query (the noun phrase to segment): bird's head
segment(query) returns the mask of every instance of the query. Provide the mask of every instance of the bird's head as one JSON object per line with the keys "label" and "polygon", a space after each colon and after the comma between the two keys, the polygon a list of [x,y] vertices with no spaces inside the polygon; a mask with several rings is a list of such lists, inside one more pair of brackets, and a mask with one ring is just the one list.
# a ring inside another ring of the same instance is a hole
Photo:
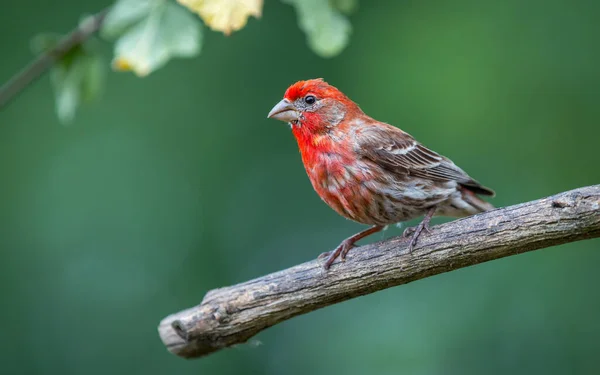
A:
{"label": "bird's head", "polygon": [[296,82],[286,90],[284,97],[280,102],[275,105],[268,115],[268,118],[277,119],[291,124],[295,130],[314,134],[324,132],[338,125],[350,113],[358,112],[362,113],[356,104],[335,87],[327,83],[320,78]]}

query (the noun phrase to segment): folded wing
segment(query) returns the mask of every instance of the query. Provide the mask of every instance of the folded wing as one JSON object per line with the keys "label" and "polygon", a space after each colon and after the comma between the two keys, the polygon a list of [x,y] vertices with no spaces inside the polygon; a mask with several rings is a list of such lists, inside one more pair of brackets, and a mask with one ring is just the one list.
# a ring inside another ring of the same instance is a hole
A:
{"label": "folded wing", "polygon": [[427,148],[416,141],[413,137],[399,129],[390,125],[381,123],[376,126],[369,126],[361,129],[357,134],[358,142],[356,146],[356,152],[363,157],[368,159],[386,169],[395,173],[423,178],[435,181],[454,181],[476,194],[494,196],[494,191],[482,185],[467,174],[450,160]]}

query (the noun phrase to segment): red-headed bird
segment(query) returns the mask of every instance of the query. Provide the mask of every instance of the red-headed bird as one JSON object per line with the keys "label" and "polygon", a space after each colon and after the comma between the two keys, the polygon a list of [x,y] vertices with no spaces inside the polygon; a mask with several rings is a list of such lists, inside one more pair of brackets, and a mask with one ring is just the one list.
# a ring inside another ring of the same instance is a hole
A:
{"label": "red-headed bird", "polygon": [[420,216],[425,216],[418,226],[405,230],[404,237],[412,235],[408,247],[411,252],[422,230],[429,231],[429,222],[433,216],[463,217],[489,210],[494,208],[491,204],[479,198],[476,194],[494,196],[494,192],[473,179],[447,158],[425,147],[407,133],[391,125],[377,121],[364,113],[358,106],[339,90],[320,79],[313,79],[295,83],[287,89],[283,99],[269,112],[268,117],[288,122],[297,141],[305,169],[316,192],[331,208],[344,217],[371,227],[344,240],[329,256],[324,266],[327,270],[339,255],[342,260],[358,240],[384,229],[387,225],[400,223]]}

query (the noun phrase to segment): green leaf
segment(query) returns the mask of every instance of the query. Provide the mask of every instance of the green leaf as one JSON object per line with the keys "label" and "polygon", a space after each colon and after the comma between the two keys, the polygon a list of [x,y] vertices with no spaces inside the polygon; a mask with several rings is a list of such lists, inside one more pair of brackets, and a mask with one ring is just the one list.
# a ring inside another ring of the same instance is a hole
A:
{"label": "green leaf", "polygon": [[357,10],[358,6],[358,0],[330,0],[330,4],[336,9],[343,13],[348,15],[353,13]]}
{"label": "green leaf", "polygon": [[81,84],[81,92],[82,100],[87,103],[91,102],[101,96],[104,86],[106,70],[105,67],[105,61],[98,55],[94,54],[86,57],[82,62],[83,68],[83,78]]}
{"label": "green leaf", "polygon": [[[99,97],[103,89],[105,70],[105,64],[93,44],[94,40],[90,38],[82,45],[75,46],[57,61],[50,70],[50,77],[55,97],[55,103],[56,111],[60,121],[64,123],[72,122],[79,107],[83,102],[90,102]],[[50,52],[57,47],[64,36],[54,33],[41,33],[32,38],[31,46],[34,53],[41,54]],[[86,18],[81,22],[86,22]]]}
{"label": "green leaf", "polygon": [[104,79],[104,65],[99,55],[82,49],[69,52],[65,58],[57,63],[52,69],[50,73],[51,82],[55,93],[56,111],[60,121],[66,124],[72,122],[78,109],[82,102],[90,102],[98,97],[102,90]]}
{"label": "green leaf", "polygon": [[152,8],[157,1],[155,0],[118,0],[113,6],[104,20],[101,31],[101,35],[105,38],[110,39],[114,39],[121,35],[132,25],[136,23],[145,17],[151,12]]}
{"label": "green leaf", "polygon": [[163,0],[156,0],[144,1],[146,5],[136,8],[131,4],[136,0],[120,0],[115,7],[109,14],[111,20],[103,31],[109,35],[116,35],[123,31],[115,45],[115,56],[112,63],[114,70],[132,71],[139,76],[145,76],[161,67],[173,57],[191,57],[199,54],[202,40],[201,25],[197,18],[191,13],[177,4]]}
{"label": "green leaf", "polygon": [[59,120],[64,123],[70,123],[73,119],[80,102],[80,93],[79,86],[80,76],[79,69],[65,69],[62,67],[52,68],[51,75],[51,79],[55,93],[56,109]]}
{"label": "green leaf", "polygon": [[300,28],[306,33],[309,47],[317,54],[322,57],[329,58],[338,55],[347,46],[352,29],[350,23],[346,17],[333,7],[329,0],[282,0],[285,2],[294,6],[298,15],[298,21]]}

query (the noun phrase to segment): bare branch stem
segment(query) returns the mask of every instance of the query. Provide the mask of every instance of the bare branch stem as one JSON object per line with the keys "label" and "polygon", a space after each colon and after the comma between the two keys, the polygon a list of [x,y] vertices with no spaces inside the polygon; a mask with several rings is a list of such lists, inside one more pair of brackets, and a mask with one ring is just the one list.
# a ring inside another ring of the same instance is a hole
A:
{"label": "bare branch stem", "polygon": [[557,194],[550,197],[487,212],[433,227],[430,234],[422,235],[413,254],[408,254],[406,250],[407,240],[398,237],[353,249],[344,263],[334,263],[330,271],[323,271],[323,260],[316,260],[236,285],[209,291],[200,305],[171,315],[162,320],[158,328],[161,339],[171,352],[186,358],[198,357],[244,342],[261,331],[287,319],[356,297],[420,279],[496,259],[534,250],[575,241],[600,237],[600,184]]}
{"label": "bare branch stem", "polygon": [[62,39],[57,45],[49,51],[40,55],[26,67],[14,76],[0,88],[0,109],[4,108],[14,97],[21,92],[44,73],[57,61],[58,61],[75,47],[81,44],[94,34],[99,30],[110,8],[107,8],[90,17]]}

